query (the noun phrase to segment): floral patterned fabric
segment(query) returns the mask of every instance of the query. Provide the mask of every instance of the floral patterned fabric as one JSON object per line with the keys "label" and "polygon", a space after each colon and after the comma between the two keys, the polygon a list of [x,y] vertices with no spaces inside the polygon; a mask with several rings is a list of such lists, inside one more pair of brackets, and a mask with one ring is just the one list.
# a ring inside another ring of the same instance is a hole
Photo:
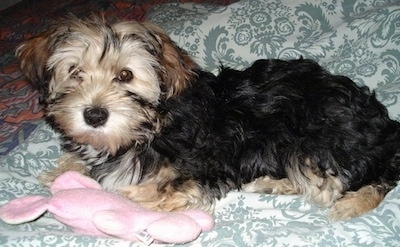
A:
{"label": "floral patterned fabric", "polygon": [[[187,50],[207,69],[216,72],[220,63],[236,68],[246,67],[257,58],[276,58],[289,59],[301,56],[317,60],[331,72],[348,76],[361,85],[368,85],[388,108],[390,116],[400,121],[400,49],[400,1],[388,0],[308,0],[302,1],[276,0],[244,0],[227,6],[218,6],[206,4],[166,4],[152,7],[148,12],[148,19],[162,26],[180,46]],[[396,186],[386,197],[378,208],[360,217],[341,222],[329,222],[326,211],[306,202],[299,196],[267,195],[237,192],[233,192],[217,203],[215,228],[209,232],[201,234],[197,240],[184,246],[400,246],[400,186]],[[19,136],[19,145],[0,157],[0,205],[16,197],[35,194],[49,195],[48,191],[39,185],[35,178],[41,171],[51,169],[60,152],[57,135],[41,120],[29,135]],[[34,222],[13,226],[0,222],[0,246],[143,246],[142,244],[114,239],[75,235],[48,213]],[[8,78],[19,74],[18,69],[6,70]]]}
{"label": "floral patterned fabric", "polygon": [[169,32],[174,40],[196,57],[198,62],[207,69],[217,71],[220,65],[241,68],[249,66],[255,59],[266,58],[296,59],[301,56],[315,60],[334,74],[340,74],[350,77],[360,85],[366,85],[375,90],[379,98],[388,108],[392,118],[400,120],[400,48],[400,17],[399,0],[333,0],[299,1],[281,0],[255,1],[243,1],[233,4],[228,7],[217,8],[209,6],[175,5],[160,6],[156,7],[148,19],[156,23]]}

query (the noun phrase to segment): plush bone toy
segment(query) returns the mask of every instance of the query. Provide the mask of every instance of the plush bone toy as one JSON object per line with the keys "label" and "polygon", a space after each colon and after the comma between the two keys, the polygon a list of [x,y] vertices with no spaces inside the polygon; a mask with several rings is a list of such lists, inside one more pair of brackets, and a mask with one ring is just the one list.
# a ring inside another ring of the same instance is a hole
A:
{"label": "plush bone toy", "polygon": [[66,172],[55,180],[50,189],[53,196],[49,198],[41,196],[29,196],[13,200],[0,207],[0,218],[8,224],[18,224],[34,220],[47,211],[53,214],[57,220],[69,226],[75,233],[100,236],[110,236],[133,241],[142,241],[149,245],[153,240],[165,243],[185,243],[196,239],[202,231],[210,230],[214,225],[213,217],[209,214],[199,210],[191,210],[167,213],[148,210],[120,196],[104,191],[97,182],[76,172]]}

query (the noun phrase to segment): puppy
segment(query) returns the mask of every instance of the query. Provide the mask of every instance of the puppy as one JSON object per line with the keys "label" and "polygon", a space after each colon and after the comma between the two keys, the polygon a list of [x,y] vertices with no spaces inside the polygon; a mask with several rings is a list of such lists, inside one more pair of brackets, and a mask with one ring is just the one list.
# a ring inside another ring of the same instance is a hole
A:
{"label": "puppy", "polygon": [[60,134],[64,154],[58,159],[58,168],[41,176],[43,183],[48,184],[66,170],[77,170],[98,180],[106,190],[115,191],[148,208],[167,211],[196,208],[212,211],[215,201],[233,189],[255,192],[286,194],[302,194],[309,200],[322,207],[330,207],[330,217],[335,220],[346,219],[360,215],[376,207],[388,191],[395,186],[400,174],[400,124],[389,119],[386,109],[366,87],[359,87],[348,78],[330,74],[313,61],[302,59],[290,61],[274,60],[259,60],[243,71],[223,67],[217,76],[201,70],[187,54],[176,46],[160,28],[150,23],[124,22],[113,24],[97,17],[81,20],[70,17],[50,27],[48,31],[20,45],[16,52],[23,72],[43,93],[47,122]]}

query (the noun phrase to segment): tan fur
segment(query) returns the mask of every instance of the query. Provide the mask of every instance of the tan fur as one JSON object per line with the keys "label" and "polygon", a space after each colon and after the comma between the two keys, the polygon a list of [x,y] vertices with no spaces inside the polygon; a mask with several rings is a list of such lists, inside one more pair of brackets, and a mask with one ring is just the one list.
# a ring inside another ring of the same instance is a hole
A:
{"label": "tan fur", "polygon": [[329,218],[335,221],[338,220],[344,220],[356,217],[361,215],[377,207],[384,198],[385,194],[381,192],[379,186],[373,185],[369,185],[361,188],[357,191],[351,192],[346,192],[343,198],[340,199],[335,202],[330,210]]}
{"label": "tan fur", "polygon": [[[147,133],[137,132],[135,126],[139,126],[141,122],[147,120],[152,122],[156,122],[156,114],[153,112],[136,104],[132,104],[132,101],[124,95],[124,91],[116,87],[112,84],[104,84],[98,85],[95,83],[88,82],[84,87],[69,94],[70,95],[58,104],[49,106],[48,115],[56,118],[61,128],[69,134],[69,136],[73,136],[78,143],[87,143],[99,150],[104,150],[113,154],[120,148],[129,144],[133,137],[138,139]],[[83,114],[84,108],[89,105],[106,107],[113,114],[113,118],[110,118],[106,126],[99,128],[92,128],[86,125],[83,119]],[[154,133],[157,131],[157,125],[155,125]]]}
{"label": "tan fur", "polygon": [[155,25],[151,23],[144,23],[143,25],[150,30],[152,30],[160,39],[160,44],[162,44],[162,51],[160,54],[161,63],[166,68],[162,72],[162,76],[166,82],[166,86],[168,90],[167,97],[170,97],[174,95],[177,95],[187,87],[190,80],[194,75],[193,72],[198,66],[189,55],[178,47],[162,29]]}
{"label": "tan fur", "polygon": [[298,194],[299,192],[287,178],[281,179],[273,179],[268,176],[264,176],[266,177],[261,177],[256,179],[250,183],[246,184],[242,186],[242,191],[247,192],[261,193],[274,194],[283,194],[287,195],[292,194]]}
{"label": "tan fur", "polygon": [[[22,70],[29,79],[33,81],[38,81],[43,79],[44,73],[47,69],[54,69],[63,72],[55,78],[53,78],[53,83],[58,84],[62,83],[67,77],[65,73],[73,63],[80,65],[86,66],[85,60],[97,61],[100,52],[103,47],[101,33],[104,28],[104,19],[96,16],[84,21],[72,17],[68,19],[54,24],[48,31],[44,32],[20,45],[17,49],[16,54],[20,62]],[[111,26],[118,33],[123,37],[133,34],[137,35],[146,41],[145,45],[152,45],[151,49],[157,54],[145,54],[146,47],[133,45],[129,46],[129,50],[116,53],[114,53],[114,57],[106,57],[112,60],[123,55],[129,56],[133,51],[139,53],[134,57],[145,60],[152,65],[159,63],[157,67],[163,67],[160,75],[164,81],[166,88],[168,97],[179,94],[188,84],[190,80],[194,75],[193,70],[199,66],[182,50],[176,45],[162,29],[151,23],[142,23],[131,21],[117,23]],[[89,47],[88,55],[82,56],[83,52]],[[155,55],[159,61],[156,61],[148,55]],[[67,38],[67,42],[63,42],[59,37]],[[72,33],[69,37],[65,34]],[[54,85],[51,87],[56,87],[59,85]]]}
{"label": "tan fur", "polygon": [[342,197],[343,193],[343,186],[339,178],[334,176],[326,175],[323,177],[318,176],[307,169],[306,177],[301,177],[299,175],[296,179],[300,182],[299,188],[305,196],[305,197],[309,199],[313,202],[322,207],[328,207],[332,205],[338,198]]}
{"label": "tan fur", "polygon": [[335,201],[343,196],[344,187],[339,177],[333,176],[331,171],[320,171],[317,164],[313,162],[312,158],[306,158],[303,164],[299,164],[300,161],[293,158],[291,169],[288,169],[287,173],[290,180],[296,189],[307,199],[315,203],[321,207],[330,207]]}
{"label": "tan fur", "polygon": [[[78,143],[87,144],[99,150],[113,154],[119,149],[128,145],[132,145],[131,140],[138,140],[138,145],[144,144],[140,140],[151,141],[152,137],[160,128],[161,121],[154,108],[150,107],[144,107],[131,99],[127,92],[131,92],[155,107],[163,97],[171,97],[178,94],[187,87],[196,65],[186,53],[179,49],[163,30],[151,23],[142,23],[131,21],[121,22],[108,26],[102,17],[92,17],[83,21],[72,17],[54,24],[49,30],[20,45],[17,50],[16,54],[20,61],[22,69],[29,79],[38,84],[48,83],[47,88],[42,91],[48,92],[45,100],[49,102],[58,99],[59,95],[66,95],[61,101],[48,105],[48,116],[53,117],[64,132]],[[93,128],[85,123],[82,112],[88,107],[100,107],[105,108],[111,113],[106,125],[97,128]],[[132,71],[134,79],[129,82],[123,83],[116,82],[119,73],[124,70]],[[140,131],[140,127],[143,122],[153,123],[154,128],[147,132]]]}
{"label": "tan fur", "polygon": [[142,183],[125,187],[120,189],[120,194],[129,199],[136,202],[145,207],[153,210],[164,211],[184,210],[193,208],[205,210],[209,212],[213,212],[214,206],[212,198],[202,192],[198,184],[192,180],[188,180],[178,186],[179,187],[174,186],[170,183],[176,176],[173,170],[169,167],[163,168],[153,176],[146,178]]}
{"label": "tan fur", "polygon": [[50,171],[41,173],[38,177],[39,182],[45,186],[50,188],[50,186],[57,177],[64,173],[68,171],[76,171],[84,175],[88,175],[88,171],[83,162],[77,158],[74,154],[69,153],[65,153],[67,154],[64,154],[58,158],[57,163],[57,167],[54,169]]}
{"label": "tan fur", "polygon": [[18,47],[16,51],[16,55],[19,59],[21,70],[30,81],[35,84],[38,84],[40,80],[44,79],[46,71],[46,64],[51,52],[49,46],[50,32],[45,32],[23,43]]}
{"label": "tan fur", "polygon": [[[193,71],[197,66],[185,52],[178,48],[163,30],[153,24],[130,21],[109,24],[103,17],[95,16],[82,20],[72,16],[53,24],[47,31],[21,44],[16,51],[23,72],[44,94],[44,100],[47,104],[47,116],[54,119],[56,126],[76,143],[89,146],[99,152],[114,155],[123,147],[146,145],[161,128],[163,120],[155,108],[164,97],[174,97],[187,87],[189,82],[194,75]],[[58,167],[54,170],[41,175],[40,180],[47,186],[58,176],[65,171],[74,170],[87,174],[84,162],[74,154],[66,153],[58,161]],[[94,127],[87,123],[82,112],[91,107],[100,107],[108,110],[108,119],[103,126]],[[118,77],[125,69],[133,73],[132,80],[124,82],[118,81]],[[106,183],[110,190],[114,190],[117,185]],[[132,95],[136,96],[138,100],[132,100]],[[120,173],[112,176],[121,177]],[[134,153],[126,156],[133,157]],[[144,123],[147,127],[143,128]]]}

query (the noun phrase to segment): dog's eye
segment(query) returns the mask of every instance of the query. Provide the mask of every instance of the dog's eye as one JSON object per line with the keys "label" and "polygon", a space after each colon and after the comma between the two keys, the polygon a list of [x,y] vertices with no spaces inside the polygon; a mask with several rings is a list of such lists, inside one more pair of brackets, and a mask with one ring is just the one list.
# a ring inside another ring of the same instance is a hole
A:
{"label": "dog's eye", "polygon": [[74,79],[82,80],[81,76],[80,78],[78,74],[81,72],[82,72],[82,70],[78,68],[74,67],[76,66],[71,66],[69,69],[69,73],[72,73],[70,77],[73,79]]}
{"label": "dog's eye", "polygon": [[73,72],[73,74],[76,74],[82,71],[80,68],[76,68],[76,66],[71,66],[68,71],[69,73]]}
{"label": "dog's eye", "polygon": [[133,78],[133,73],[129,70],[122,70],[119,74],[117,78],[115,79],[118,80],[120,82],[130,82]]}

